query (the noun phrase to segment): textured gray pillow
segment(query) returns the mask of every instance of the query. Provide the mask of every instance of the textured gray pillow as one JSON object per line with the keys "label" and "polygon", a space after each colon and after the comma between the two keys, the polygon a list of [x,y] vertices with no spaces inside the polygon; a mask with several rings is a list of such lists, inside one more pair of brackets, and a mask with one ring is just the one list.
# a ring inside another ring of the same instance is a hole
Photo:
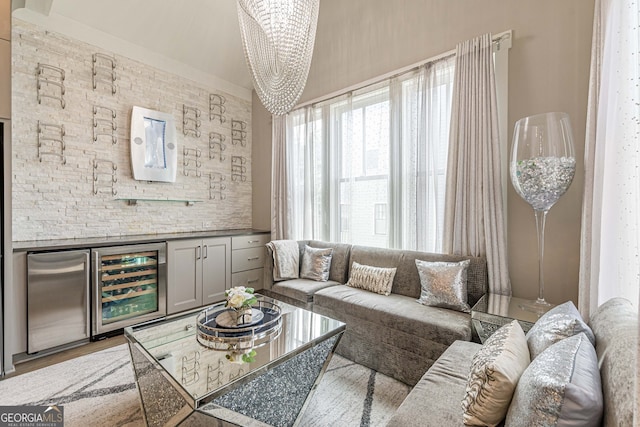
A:
{"label": "textured gray pillow", "polygon": [[530,358],[524,332],[516,319],[499,329],[489,337],[482,347],[474,356],[466,387],[465,396],[462,402],[463,416],[464,425],[485,426],[493,426],[498,424],[504,419],[517,384],[520,377],[530,363]]}
{"label": "textured gray pillow", "polygon": [[346,285],[351,287],[363,289],[384,295],[389,295],[391,291],[394,277],[396,272],[396,268],[386,268],[362,265],[354,261],[351,266],[350,277]]}
{"label": "textured gray pillow", "polygon": [[508,411],[505,425],[511,427],[550,426],[565,427],[576,426],[593,427],[600,426],[603,409],[603,400],[600,375],[595,349],[585,334],[581,333],[553,344],[540,354],[529,366],[521,376]]}
{"label": "textured gray pillow", "polygon": [[532,361],[536,357],[551,345],[561,340],[578,334],[584,332],[593,345],[595,345],[595,336],[589,327],[583,320],[572,301],[568,301],[551,309],[540,318],[529,331],[526,336]]}
{"label": "textured gray pillow", "polygon": [[415,261],[421,283],[421,294],[418,302],[424,305],[437,307],[441,307],[469,313],[472,310],[467,302],[467,270],[471,260],[466,260],[458,262],[434,262],[424,261],[416,259]]}
{"label": "textured gray pillow", "polygon": [[328,280],[331,264],[333,249],[329,248],[318,249],[305,245],[304,251],[302,257],[301,269],[300,274],[300,278],[309,279],[323,282]]}

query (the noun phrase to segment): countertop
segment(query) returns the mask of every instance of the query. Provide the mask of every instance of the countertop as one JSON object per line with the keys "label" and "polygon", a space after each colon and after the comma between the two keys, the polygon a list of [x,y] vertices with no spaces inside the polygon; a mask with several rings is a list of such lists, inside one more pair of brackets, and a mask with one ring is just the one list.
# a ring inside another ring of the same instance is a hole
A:
{"label": "countertop", "polygon": [[13,241],[13,252],[26,251],[40,251],[59,250],[100,247],[133,244],[159,242],[171,240],[179,240],[199,238],[222,237],[228,237],[240,235],[257,234],[269,233],[269,231],[253,229],[232,229],[228,230],[217,230],[175,233],[154,234],[102,237],[94,237],[71,239],[39,240],[29,241]]}

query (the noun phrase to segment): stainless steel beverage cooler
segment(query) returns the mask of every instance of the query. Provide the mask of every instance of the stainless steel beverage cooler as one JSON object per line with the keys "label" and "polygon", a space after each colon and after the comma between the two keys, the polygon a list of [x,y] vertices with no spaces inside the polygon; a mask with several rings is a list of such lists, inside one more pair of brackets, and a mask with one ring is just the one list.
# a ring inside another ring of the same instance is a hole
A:
{"label": "stainless steel beverage cooler", "polygon": [[160,243],[92,249],[93,275],[93,289],[92,337],[94,337],[138,323],[164,317],[166,313],[166,243]]}
{"label": "stainless steel beverage cooler", "polygon": [[89,280],[89,250],[74,251],[68,251],[33,253],[27,255],[28,265],[27,300],[28,352],[30,354],[60,346],[67,345],[80,340],[88,340],[90,335],[89,326],[89,299],[90,295]]}

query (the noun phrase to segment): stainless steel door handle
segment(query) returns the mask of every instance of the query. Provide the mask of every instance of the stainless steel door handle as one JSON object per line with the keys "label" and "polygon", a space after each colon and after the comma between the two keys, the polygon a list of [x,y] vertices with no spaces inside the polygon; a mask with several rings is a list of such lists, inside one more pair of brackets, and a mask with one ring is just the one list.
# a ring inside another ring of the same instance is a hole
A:
{"label": "stainless steel door handle", "polygon": [[247,242],[249,244],[258,243],[261,241],[257,240],[251,240]]}
{"label": "stainless steel door handle", "polygon": [[200,245],[199,244],[196,248],[196,260],[197,260],[201,259],[201,255],[202,249]]}
{"label": "stainless steel door handle", "polygon": [[259,257],[251,257],[246,259],[248,260],[246,261],[254,261],[259,259]]}
{"label": "stainless steel door handle", "polygon": [[208,245],[204,245],[204,254],[203,258],[205,259],[208,258]]}

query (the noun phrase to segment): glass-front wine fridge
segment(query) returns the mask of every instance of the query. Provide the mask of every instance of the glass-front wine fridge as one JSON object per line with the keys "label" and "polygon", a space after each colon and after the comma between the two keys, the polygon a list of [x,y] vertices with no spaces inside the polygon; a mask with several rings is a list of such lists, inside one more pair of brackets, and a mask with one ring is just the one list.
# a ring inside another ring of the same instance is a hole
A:
{"label": "glass-front wine fridge", "polygon": [[92,249],[93,278],[92,338],[138,323],[164,317],[166,313],[166,243],[153,243],[148,244]]}

